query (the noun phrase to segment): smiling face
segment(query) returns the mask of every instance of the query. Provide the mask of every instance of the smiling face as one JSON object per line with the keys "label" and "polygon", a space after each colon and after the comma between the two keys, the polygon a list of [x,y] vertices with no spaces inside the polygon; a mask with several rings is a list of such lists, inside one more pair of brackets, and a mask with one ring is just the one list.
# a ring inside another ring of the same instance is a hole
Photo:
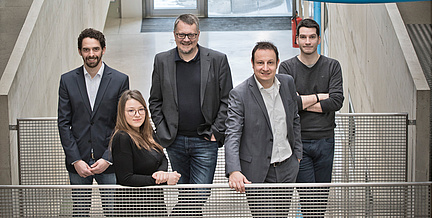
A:
{"label": "smiling face", "polygon": [[125,108],[125,117],[128,124],[135,130],[139,132],[140,128],[144,122],[145,120],[145,116],[147,116],[145,107],[138,101],[134,99],[130,99],[126,101]]}
{"label": "smiling face", "polygon": [[299,45],[302,54],[309,55],[317,53],[317,47],[320,43],[320,38],[317,34],[316,28],[312,28],[302,27],[299,30],[299,34],[297,37],[297,42]]}
{"label": "smiling face", "polygon": [[[179,21],[174,32],[175,41],[178,48],[178,51],[182,54],[186,54],[186,55],[190,54],[194,54],[197,50],[197,46],[199,38],[200,31],[198,31],[196,24],[189,25],[181,21]],[[193,34],[195,36],[194,37],[190,39],[187,35],[183,39],[177,36],[177,34],[184,34],[188,35],[189,34]]]}
{"label": "smiling face", "polygon": [[103,48],[102,49],[100,43],[97,39],[88,37],[83,39],[82,43],[82,47],[83,48],[79,49],[79,54],[81,55],[85,65],[90,68],[100,67],[102,63],[102,61],[101,63],[102,57],[105,52],[105,47]]}
{"label": "smiling face", "polygon": [[279,61],[275,52],[271,49],[259,49],[255,52],[254,57],[252,61],[252,65],[256,79],[259,81],[264,88],[269,88],[274,83],[274,79]]}

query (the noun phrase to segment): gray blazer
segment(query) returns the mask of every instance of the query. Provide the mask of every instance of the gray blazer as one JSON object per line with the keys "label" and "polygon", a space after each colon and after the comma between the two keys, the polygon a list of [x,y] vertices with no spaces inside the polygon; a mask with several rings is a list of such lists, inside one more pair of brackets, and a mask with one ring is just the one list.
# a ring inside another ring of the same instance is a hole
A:
{"label": "gray blazer", "polygon": [[[200,99],[202,112],[206,123],[198,128],[198,134],[210,137],[213,133],[220,146],[224,144],[225,122],[227,115],[227,108],[229,91],[233,88],[231,73],[226,55],[216,51],[200,46],[199,47],[200,51],[201,71],[201,84]],[[177,49],[175,48],[168,51],[157,54],[154,60],[154,67],[152,77],[152,84],[149,101],[149,107],[156,130],[157,139],[162,146],[166,147],[170,146],[176,137],[178,130],[178,98],[176,84],[176,71],[175,56]]]}
{"label": "gray blazer", "polygon": [[[230,93],[229,100],[228,117],[226,121],[227,128],[226,132],[225,149],[226,175],[234,171],[241,171],[246,178],[252,182],[257,183],[264,183],[270,165],[273,143],[273,136],[270,122],[265,104],[253,75],[236,87]],[[300,119],[298,113],[296,98],[297,96],[293,78],[288,75],[281,75],[277,74],[276,76],[281,83],[280,92],[286,114],[287,129],[289,142],[291,146],[293,153],[298,159],[302,159],[302,146],[300,130]]]}

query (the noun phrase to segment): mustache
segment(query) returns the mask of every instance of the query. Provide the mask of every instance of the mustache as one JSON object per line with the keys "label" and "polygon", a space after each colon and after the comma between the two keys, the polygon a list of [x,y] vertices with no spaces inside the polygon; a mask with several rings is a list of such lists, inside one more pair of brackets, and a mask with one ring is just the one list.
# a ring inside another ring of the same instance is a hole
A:
{"label": "mustache", "polygon": [[97,56],[89,56],[85,58],[87,59],[85,60],[94,59],[99,59],[99,57]]}

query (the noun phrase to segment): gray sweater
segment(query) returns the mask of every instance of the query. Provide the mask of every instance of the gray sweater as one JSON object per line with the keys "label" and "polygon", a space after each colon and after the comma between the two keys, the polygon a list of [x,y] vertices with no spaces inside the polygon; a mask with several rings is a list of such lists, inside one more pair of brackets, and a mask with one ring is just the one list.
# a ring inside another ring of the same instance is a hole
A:
{"label": "gray sweater", "polygon": [[342,82],[342,73],[340,65],[338,61],[321,55],[316,64],[310,68],[302,63],[296,56],[292,58],[282,62],[279,68],[279,74],[290,74],[294,79],[297,92],[301,95],[308,95],[316,93],[329,93],[329,98],[324,100],[320,101],[323,113],[318,113],[306,111],[303,110],[301,97],[299,95],[297,100],[301,124],[301,136],[303,140],[313,139],[334,138],[335,118],[335,111],[339,111],[342,106],[344,100]]}

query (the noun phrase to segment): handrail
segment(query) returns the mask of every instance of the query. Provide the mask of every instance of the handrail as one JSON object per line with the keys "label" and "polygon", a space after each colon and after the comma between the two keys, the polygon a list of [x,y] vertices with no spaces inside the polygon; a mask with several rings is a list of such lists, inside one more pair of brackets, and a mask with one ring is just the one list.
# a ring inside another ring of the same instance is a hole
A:
{"label": "handrail", "polygon": [[[0,189],[72,189],[98,189],[102,188],[107,189],[143,189],[141,188],[150,189],[156,188],[175,189],[189,189],[212,188],[229,188],[229,183],[219,183],[217,184],[188,184],[166,185],[147,186],[141,187],[136,187],[117,185],[0,185]],[[373,186],[377,187],[400,186],[433,186],[431,181],[426,182],[392,182],[370,183],[263,183],[245,184],[245,188],[279,188],[283,187],[287,188],[308,187],[312,188],[319,187],[369,187]]]}
{"label": "handrail", "polygon": [[[404,112],[400,113],[342,113],[338,112],[337,111],[336,116],[404,116],[409,114]],[[58,118],[56,117],[32,117],[28,118],[20,118],[16,120],[26,120],[24,121],[33,120],[55,120]]]}

